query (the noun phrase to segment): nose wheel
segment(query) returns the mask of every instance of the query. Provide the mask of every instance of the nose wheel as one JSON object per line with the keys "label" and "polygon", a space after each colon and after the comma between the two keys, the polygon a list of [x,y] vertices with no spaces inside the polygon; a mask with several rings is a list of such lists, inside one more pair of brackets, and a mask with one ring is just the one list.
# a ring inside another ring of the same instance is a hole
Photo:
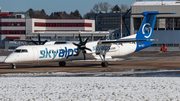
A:
{"label": "nose wheel", "polygon": [[66,64],[66,62],[64,61],[60,61],[59,64],[60,67],[64,67]]}
{"label": "nose wheel", "polygon": [[16,65],[14,64],[12,64],[12,69],[16,69]]}

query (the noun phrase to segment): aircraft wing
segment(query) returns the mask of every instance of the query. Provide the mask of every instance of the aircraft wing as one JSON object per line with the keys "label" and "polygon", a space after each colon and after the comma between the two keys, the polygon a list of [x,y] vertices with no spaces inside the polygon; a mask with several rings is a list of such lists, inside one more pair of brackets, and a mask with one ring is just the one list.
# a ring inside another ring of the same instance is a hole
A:
{"label": "aircraft wing", "polygon": [[25,40],[21,39],[14,39],[14,41],[18,41],[25,42],[31,42],[31,40],[29,39]]}
{"label": "aircraft wing", "polygon": [[97,43],[100,44],[104,44],[117,43],[125,43],[134,42],[147,41],[154,41],[154,39],[121,39],[119,40],[101,40]]}

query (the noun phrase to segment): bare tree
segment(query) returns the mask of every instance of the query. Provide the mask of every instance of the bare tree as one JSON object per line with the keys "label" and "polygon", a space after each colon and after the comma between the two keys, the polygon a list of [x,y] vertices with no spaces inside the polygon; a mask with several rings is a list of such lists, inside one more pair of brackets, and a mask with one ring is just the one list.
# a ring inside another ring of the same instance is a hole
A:
{"label": "bare tree", "polygon": [[91,8],[91,12],[98,13],[101,11],[109,12],[108,11],[110,10],[111,6],[108,2],[101,2],[99,3],[94,5],[93,8],[92,10]]}
{"label": "bare tree", "polygon": [[67,15],[65,11],[63,12],[59,12],[61,19],[63,19],[67,18]]}
{"label": "bare tree", "polygon": [[122,12],[126,12],[129,8],[127,4],[121,4],[121,8],[120,6]]}
{"label": "bare tree", "polygon": [[110,9],[111,5],[107,2],[101,3],[103,2],[99,3],[100,10],[103,11],[108,12]]}
{"label": "bare tree", "polygon": [[43,19],[47,18],[47,16],[44,9],[43,8],[40,12],[40,18],[45,18]]}
{"label": "bare tree", "polygon": [[92,10],[91,8],[91,12],[93,12],[98,13],[100,10],[100,8],[98,4],[95,4],[93,8]]}

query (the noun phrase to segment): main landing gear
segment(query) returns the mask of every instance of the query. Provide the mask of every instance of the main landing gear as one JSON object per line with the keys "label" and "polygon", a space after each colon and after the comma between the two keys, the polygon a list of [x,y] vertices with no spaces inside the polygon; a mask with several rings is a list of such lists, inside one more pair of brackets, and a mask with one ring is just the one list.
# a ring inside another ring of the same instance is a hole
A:
{"label": "main landing gear", "polygon": [[108,62],[107,61],[103,61],[101,64],[102,67],[108,67]]}
{"label": "main landing gear", "polygon": [[108,63],[109,62],[105,61],[105,55],[102,55],[103,57],[102,59],[101,55],[100,55],[99,55],[102,61],[101,66],[104,67],[108,67]]}
{"label": "main landing gear", "polygon": [[66,62],[64,61],[60,61],[59,64],[60,67],[64,67],[66,64]]}
{"label": "main landing gear", "polygon": [[12,64],[12,69],[16,69],[16,65],[14,64]]}

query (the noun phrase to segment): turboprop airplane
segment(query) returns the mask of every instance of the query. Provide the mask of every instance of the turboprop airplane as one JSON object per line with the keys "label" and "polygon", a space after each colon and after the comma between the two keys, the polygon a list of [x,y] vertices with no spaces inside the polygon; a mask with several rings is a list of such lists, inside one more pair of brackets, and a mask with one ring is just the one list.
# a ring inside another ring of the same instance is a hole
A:
{"label": "turboprop airplane", "polygon": [[[19,46],[21,47],[16,48],[9,56],[8,55],[4,61],[4,62],[12,64],[12,68],[15,69],[16,65],[14,64],[20,63],[49,62],[53,61],[55,62],[59,62],[59,66],[64,66],[66,65],[66,61],[76,60],[97,59],[101,58],[102,62],[102,64],[101,62],[102,67],[108,67],[108,63],[105,58],[121,57],[140,50],[150,46],[153,44],[151,37],[152,37],[154,27],[157,15],[157,14],[161,14],[163,13],[158,13],[158,11],[148,11],[146,12],[141,13],[144,17],[144,19],[137,34],[136,34],[122,38],[115,40],[105,40],[91,41],[87,42],[88,38],[84,41],[82,41],[80,34],[79,37],[79,41],[81,42],[60,42],[60,43],[53,41],[48,42],[44,41],[44,42],[39,41],[39,45]],[[38,44],[36,42],[32,42],[36,44]],[[171,13],[167,13],[165,14],[169,14]]]}

